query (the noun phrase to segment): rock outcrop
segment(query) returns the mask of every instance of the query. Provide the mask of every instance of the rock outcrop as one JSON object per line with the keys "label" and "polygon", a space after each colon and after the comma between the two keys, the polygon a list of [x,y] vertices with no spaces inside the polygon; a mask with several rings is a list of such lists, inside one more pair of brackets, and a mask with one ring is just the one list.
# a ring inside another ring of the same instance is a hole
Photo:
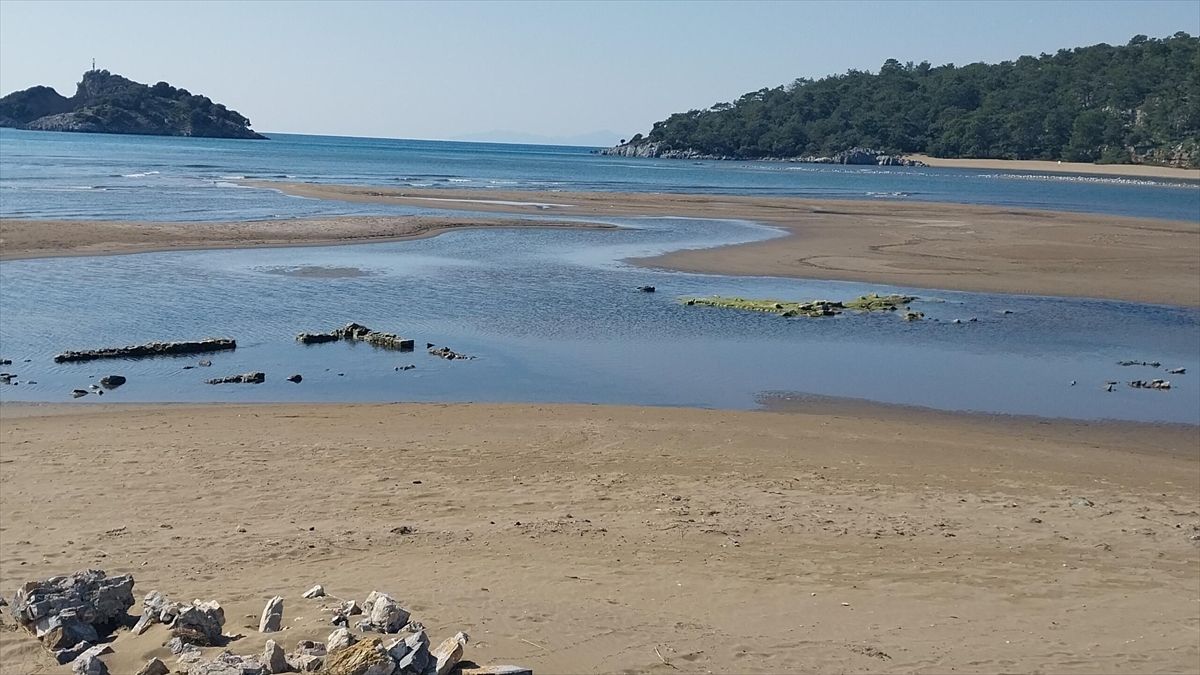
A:
{"label": "rock outcrop", "polygon": [[66,351],[53,357],[56,363],[73,362],[83,362],[102,359],[125,358],[139,358],[233,350],[236,349],[236,340],[223,338],[209,338],[199,341],[155,342],[139,345],[79,351]]}
{"label": "rock outcrop", "polygon": [[926,163],[872,149],[855,147],[828,156],[808,155],[781,158],[749,155],[727,155],[706,153],[698,150],[668,148],[657,142],[641,140],[595,151],[598,155],[644,158],[707,160],[725,160],[803,163],[916,167],[928,167]]}
{"label": "rock outcrop", "polygon": [[414,347],[414,341],[393,334],[376,331],[357,323],[349,323],[345,327],[325,333],[300,333],[296,339],[303,344],[319,344],[343,340],[348,341],[361,341],[383,349],[399,351],[412,351]]}
{"label": "rock outcrop", "polygon": [[251,372],[239,375],[233,375],[216,378],[211,378],[204,381],[207,384],[242,383],[246,383],[259,384],[265,382],[265,373],[258,371],[251,371]]}
{"label": "rock outcrop", "polygon": [[0,99],[0,126],[23,128],[28,130],[249,139],[266,139],[250,129],[250,120],[238,113],[208,99],[162,82],[148,86],[111,73],[106,70],[92,70],[84,73],[73,97],[67,98],[48,87],[40,86],[12,93]]}
{"label": "rock outcrop", "polygon": [[428,349],[429,354],[448,360],[471,360],[476,357],[455,352],[447,347]]}
{"label": "rock outcrop", "polygon": [[794,302],[737,298],[728,298],[717,296],[694,298],[685,298],[680,301],[687,306],[704,306],[773,313],[788,318],[801,316],[808,317],[823,317],[841,314],[844,309],[858,310],[863,312],[882,311],[894,311],[914,301],[916,297],[899,295],[879,296],[873,293],[843,303],[837,301],[817,300],[806,302]]}

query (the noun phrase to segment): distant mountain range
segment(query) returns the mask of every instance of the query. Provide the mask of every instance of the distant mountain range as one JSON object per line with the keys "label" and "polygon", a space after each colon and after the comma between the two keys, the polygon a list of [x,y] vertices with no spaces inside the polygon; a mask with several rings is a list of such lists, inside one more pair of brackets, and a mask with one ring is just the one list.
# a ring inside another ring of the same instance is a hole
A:
{"label": "distant mountain range", "polygon": [[209,99],[163,82],[148,86],[111,73],[106,70],[92,70],[84,73],[73,98],[64,97],[50,87],[37,86],[0,97],[0,126],[34,130],[146,135],[249,139],[266,139],[250,129],[250,120],[239,113]]}
{"label": "distant mountain range", "polygon": [[877,73],[855,70],[817,80],[799,79],[788,85],[747,93],[735,101],[675,114],[603,154],[670,158],[785,159],[832,155],[856,148],[872,148],[889,156],[919,153],[945,158],[1046,160],[1147,164],[1200,168],[1200,38],[1181,32],[1162,39],[1138,35],[1122,46],[1099,44],[993,64],[975,63],[962,66],[903,63],[889,58]]}
{"label": "distant mountain range", "polygon": [[607,130],[568,136],[551,136],[509,131],[495,131],[471,134],[456,137],[448,140],[463,141],[541,145],[560,145],[594,147],[607,147],[615,145],[625,138],[613,132]]}

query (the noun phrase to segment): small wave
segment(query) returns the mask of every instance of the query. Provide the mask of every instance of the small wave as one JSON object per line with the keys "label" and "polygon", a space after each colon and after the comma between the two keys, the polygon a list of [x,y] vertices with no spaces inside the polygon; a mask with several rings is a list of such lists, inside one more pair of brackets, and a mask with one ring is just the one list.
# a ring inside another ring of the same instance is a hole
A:
{"label": "small wave", "polygon": [[1189,183],[1174,181],[1167,181],[1116,176],[1095,176],[1063,174],[1065,175],[1021,173],[1008,173],[992,173],[976,174],[977,178],[994,179],[1022,180],[1051,181],[1081,183],[1145,186],[1174,187],[1189,187]]}
{"label": "small wave", "polygon": [[912,193],[899,191],[883,192],[873,192],[869,191],[864,194],[870,197],[909,197]]}
{"label": "small wave", "polygon": [[447,182],[456,183],[469,183],[473,181],[471,179],[453,178],[449,178]]}
{"label": "small wave", "polygon": [[405,184],[410,187],[431,187],[434,185],[431,183],[414,182],[410,182]]}
{"label": "small wave", "polygon": [[121,177],[128,178],[136,178],[147,177],[153,175],[157,175],[161,172],[157,171],[150,171],[146,172],[140,172],[128,174],[121,174]]}
{"label": "small wave", "polygon": [[241,175],[227,175],[223,176],[218,176],[219,179],[228,181],[233,180],[245,180],[247,176]]}
{"label": "small wave", "polygon": [[31,191],[44,192],[73,191],[85,191],[90,190],[105,191],[109,189],[104,186],[40,186],[38,187],[20,188],[18,187],[13,189],[26,189]]}

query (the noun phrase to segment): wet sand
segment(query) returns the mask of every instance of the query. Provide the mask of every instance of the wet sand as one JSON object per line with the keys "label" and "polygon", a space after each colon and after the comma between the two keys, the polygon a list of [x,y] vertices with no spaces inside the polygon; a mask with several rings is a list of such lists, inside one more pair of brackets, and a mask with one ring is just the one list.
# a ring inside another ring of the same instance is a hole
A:
{"label": "wet sand", "polygon": [[[460,227],[605,227],[585,220],[610,216],[677,216],[751,220],[777,226],[791,236],[750,244],[677,252],[633,262],[640,265],[701,273],[841,280],[934,289],[1097,298],[1200,307],[1200,223],[947,204],[757,198],[727,196],[396,189],[305,184],[250,183],[306,197],[477,212],[467,217],[345,217],[235,223],[136,223],[132,222],[0,220],[0,259],[144,252],[148,251],[273,246],[316,246],[398,240],[429,236]],[[490,219],[476,213],[537,214],[541,219]]]}
{"label": "wet sand", "polygon": [[[0,591],[7,598],[21,582],[89,567],[134,574],[137,598],[154,588],[178,599],[218,599],[226,609],[226,631],[246,636],[229,645],[237,653],[260,653],[265,637],[255,630],[264,601],[277,593],[285,598],[284,633],[272,635],[289,651],[299,639],[325,639],[330,615],[299,595],[317,582],[337,597],[361,600],[375,588],[401,599],[438,641],[461,629],[473,636],[466,657],[481,663],[517,663],[541,672],[1193,672],[1200,656],[1200,512],[1200,433],[1197,428],[1007,420],[995,424],[972,416],[852,408],[831,411],[800,405],[791,413],[519,404],[50,406],[0,405]],[[121,632],[106,660],[114,673],[126,673],[155,654],[172,664],[160,625],[139,638]],[[0,630],[3,673],[62,673],[23,632]]]}
{"label": "wet sand", "polygon": [[950,290],[1097,298],[1200,307],[1200,221],[1186,222],[1060,212],[934,203],[848,201],[667,194],[587,193],[406,189],[259,182],[250,184],[304,197],[502,213],[535,213],[581,217],[608,216],[678,216],[751,220],[778,226],[791,235],[784,238],[723,248],[679,251],[635,262],[642,265],[701,273],[840,280]]}
{"label": "wet sand", "polygon": [[1113,177],[1146,178],[1191,181],[1200,181],[1200,169],[1189,169],[1146,165],[1094,164],[1090,163],[1029,160],[948,159],[930,157],[926,155],[917,154],[906,157],[924,162],[932,167],[1010,171],[1024,171],[1037,173],[1070,174]]}
{"label": "wet sand", "polygon": [[324,218],[208,223],[0,219],[0,260],[53,257],[125,254],[159,251],[270,247],[319,246],[405,240],[433,236],[450,230],[492,227],[605,227],[598,225],[540,220],[462,217],[406,216],[347,216]]}

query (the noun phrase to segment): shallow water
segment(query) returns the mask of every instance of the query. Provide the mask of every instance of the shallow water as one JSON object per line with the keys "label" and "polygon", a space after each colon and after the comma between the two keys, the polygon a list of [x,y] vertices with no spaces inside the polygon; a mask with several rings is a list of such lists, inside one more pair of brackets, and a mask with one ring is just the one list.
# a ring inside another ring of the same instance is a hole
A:
{"label": "shallow water", "polygon": [[[619,260],[686,247],[705,247],[777,236],[779,232],[752,223],[658,218],[611,220],[625,230],[464,230],[416,241],[335,247],[154,253],[124,256],[13,261],[0,264],[0,355],[16,362],[1,369],[18,374],[19,386],[0,386],[2,400],[55,401],[109,373],[127,375],[129,383],[101,397],[90,395],[78,401],[528,401],[751,408],[764,391],[792,391],[948,409],[1077,418],[1200,423],[1200,310],[1094,300],[915,291],[927,320],[909,323],[892,312],[808,319],[680,305],[680,297],[712,294],[785,300],[850,299],[864,293],[905,291],[884,285],[697,275],[629,267]],[[237,338],[236,352],[151,360],[53,364],[57,351],[209,336]],[[414,339],[418,351],[402,354],[342,343],[306,346],[293,341],[301,331],[326,331],[352,321]],[[263,385],[204,385],[202,379],[254,370],[268,373]],[[445,361],[424,353],[426,341],[478,357],[472,361]],[[1130,390],[1129,379],[1169,378],[1171,391]],[[280,269],[355,269],[363,274],[279,274]],[[1121,359],[1159,360],[1163,368],[1117,366]],[[300,385],[283,381],[293,371],[305,377]],[[1188,368],[1182,377],[1163,373],[1175,366]],[[1122,383],[1110,394],[1102,386],[1111,379]],[[639,285],[655,285],[658,293],[637,293]],[[183,368],[211,358],[212,368]]]}

